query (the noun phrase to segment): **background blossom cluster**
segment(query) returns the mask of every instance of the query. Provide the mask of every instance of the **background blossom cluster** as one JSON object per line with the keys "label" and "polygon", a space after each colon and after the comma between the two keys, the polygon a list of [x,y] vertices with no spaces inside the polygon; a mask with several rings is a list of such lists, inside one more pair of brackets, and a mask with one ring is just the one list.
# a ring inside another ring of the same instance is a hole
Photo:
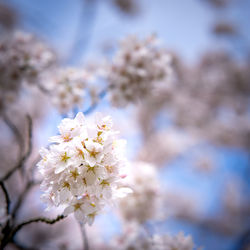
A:
{"label": "background blossom cluster", "polygon": [[8,37],[4,37],[0,42],[0,75],[1,101],[4,102],[4,101],[9,103],[14,101],[16,95],[17,95],[22,84],[27,84],[38,85],[45,70],[49,68],[55,64],[55,54],[44,43],[37,39],[31,34],[18,31],[19,32],[15,32]]}
{"label": "background blossom cluster", "polygon": [[120,42],[120,47],[116,55],[114,56],[113,61],[107,73],[108,75],[108,82],[111,94],[111,100],[114,105],[121,107],[125,106],[129,103],[135,103],[144,98],[149,98],[153,91],[159,89],[162,85],[166,84],[166,79],[170,76],[171,70],[170,64],[171,60],[170,54],[166,52],[163,48],[159,48],[156,37],[153,35],[141,40],[136,36],[129,36]]}

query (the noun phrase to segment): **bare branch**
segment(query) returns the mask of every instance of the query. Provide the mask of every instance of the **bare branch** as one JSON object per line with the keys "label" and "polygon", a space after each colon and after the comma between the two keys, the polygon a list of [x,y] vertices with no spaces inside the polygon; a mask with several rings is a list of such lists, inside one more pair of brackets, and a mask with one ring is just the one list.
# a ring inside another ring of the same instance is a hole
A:
{"label": "bare branch", "polygon": [[[88,109],[83,112],[85,114],[83,115],[88,115],[89,114],[97,107],[98,103],[97,101],[96,103],[95,103],[88,108]],[[106,93],[106,89],[103,90],[103,92],[102,90],[98,96],[99,96],[99,99],[103,99],[105,96],[107,92]]]}
{"label": "bare branch", "polygon": [[6,205],[6,213],[9,214],[10,202],[10,200],[8,192],[5,186],[4,182],[0,181],[0,185],[3,191],[5,197]]}
{"label": "bare branch", "polygon": [[21,134],[15,124],[9,119],[7,115],[3,112],[2,115],[3,120],[12,132],[16,138],[17,141],[20,149],[19,148],[20,154],[21,156],[24,148],[24,140]]}
{"label": "bare branch", "polygon": [[51,219],[43,217],[42,217],[31,219],[16,226],[13,231],[11,237],[12,238],[14,237],[17,232],[25,226],[33,223],[40,222],[48,224],[54,224],[59,221],[67,217],[63,215],[58,215],[55,219]]}
{"label": "bare branch", "polygon": [[24,156],[22,157],[15,167],[10,170],[0,181],[2,182],[6,180],[10,177],[11,177],[14,172],[22,168],[25,162],[30,155],[32,150],[32,120],[30,116],[28,115],[27,114],[28,128],[28,149]]}

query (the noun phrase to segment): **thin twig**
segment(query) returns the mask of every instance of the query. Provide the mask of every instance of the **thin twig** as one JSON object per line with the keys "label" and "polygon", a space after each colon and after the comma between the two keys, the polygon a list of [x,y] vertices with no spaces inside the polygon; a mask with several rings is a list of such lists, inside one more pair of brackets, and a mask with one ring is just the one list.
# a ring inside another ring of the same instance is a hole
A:
{"label": "thin twig", "polygon": [[48,224],[54,224],[59,221],[67,217],[63,215],[58,215],[55,219],[51,219],[43,217],[42,217],[31,219],[16,226],[13,231],[11,237],[12,238],[14,237],[17,232],[25,226],[31,224],[31,223],[35,223],[40,222]]}
{"label": "thin twig", "polygon": [[10,177],[11,177],[14,172],[23,167],[24,163],[29,156],[30,156],[32,149],[32,120],[30,116],[28,115],[27,114],[28,126],[28,149],[24,156],[23,156],[14,168],[13,168],[2,178],[0,180],[2,182],[6,180]]}
{"label": "thin twig", "polygon": [[[95,103],[88,108],[88,109],[83,112],[85,114],[83,115],[88,115],[89,114],[97,107],[98,103],[97,101],[96,103]],[[107,92],[106,93],[106,89],[102,91],[101,91],[99,95],[98,94],[99,99],[103,99],[105,96]]]}
{"label": "thin twig", "polygon": [[53,224],[67,217],[63,215],[60,215],[56,217],[58,218],[53,219],[49,219],[49,218],[42,217],[31,219],[18,225],[12,230],[7,234],[6,235],[2,241],[0,247],[1,250],[9,243],[13,242],[14,240],[14,238],[17,232],[23,228],[23,227],[32,223],[41,222],[48,224]]}
{"label": "thin twig", "polygon": [[83,246],[84,248],[82,249],[86,250],[89,250],[89,247],[87,235],[85,225],[81,223],[79,223],[81,229],[83,240]]}
{"label": "thin twig", "polygon": [[9,214],[10,202],[10,200],[8,192],[5,186],[4,182],[0,181],[0,185],[3,191],[5,197],[6,205],[6,213]]}
{"label": "thin twig", "polygon": [[21,156],[22,154],[22,153],[24,146],[24,140],[20,132],[14,123],[9,119],[7,115],[3,112],[2,115],[3,120],[12,132],[16,138],[17,141],[20,149],[19,148],[20,154]]}

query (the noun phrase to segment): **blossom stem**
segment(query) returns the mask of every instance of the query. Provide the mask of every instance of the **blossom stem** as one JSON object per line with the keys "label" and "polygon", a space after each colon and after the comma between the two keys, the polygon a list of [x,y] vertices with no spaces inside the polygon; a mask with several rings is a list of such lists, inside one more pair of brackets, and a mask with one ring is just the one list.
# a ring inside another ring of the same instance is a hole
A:
{"label": "blossom stem", "polygon": [[42,222],[48,224],[53,224],[67,217],[63,215],[60,215],[55,218],[56,219],[51,219],[43,217],[42,217],[31,219],[22,223],[18,225],[12,229],[12,228],[8,226],[5,231],[6,231],[4,237],[1,242],[0,249],[2,250],[8,244],[14,241],[14,238],[17,232],[19,231],[25,226],[32,223],[37,222]]}
{"label": "blossom stem", "polygon": [[81,230],[83,239],[83,245],[84,249],[83,247],[84,250],[89,250],[89,247],[87,235],[85,225],[81,223],[79,223],[80,225]]}
{"label": "blossom stem", "polygon": [[42,222],[48,224],[54,224],[59,221],[67,217],[63,215],[58,215],[55,219],[51,219],[43,217],[42,217],[31,219],[18,225],[14,229],[12,233],[12,239],[15,235],[22,227],[35,222]]}
{"label": "blossom stem", "polygon": [[[98,103],[99,102],[96,102],[83,112],[85,114],[83,115],[87,115],[89,114],[97,107]],[[98,96],[100,98],[98,99],[103,99],[105,96],[107,92],[107,90],[105,89],[101,91]]]}

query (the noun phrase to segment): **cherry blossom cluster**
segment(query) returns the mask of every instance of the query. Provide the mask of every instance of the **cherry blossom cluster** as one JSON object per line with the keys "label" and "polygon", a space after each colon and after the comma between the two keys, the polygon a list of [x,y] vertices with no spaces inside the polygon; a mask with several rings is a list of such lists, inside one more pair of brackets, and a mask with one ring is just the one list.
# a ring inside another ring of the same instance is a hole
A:
{"label": "cherry blossom cluster", "polygon": [[14,32],[0,41],[0,77],[1,95],[1,99],[9,102],[13,101],[18,93],[18,91],[23,83],[34,84],[38,84],[42,72],[51,66],[55,63],[55,55],[45,44],[38,40],[33,36],[29,34],[21,32]]}
{"label": "cherry blossom cluster", "polygon": [[135,162],[130,164],[128,177],[125,179],[126,185],[130,187],[134,192],[119,201],[119,210],[120,214],[125,221],[133,221],[140,224],[150,219],[158,219],[160,214],[161,202],[159,180],[157,176],[156,168],[152,165],[145,162]]}
{"label": "cherry blossom cluster", "polygon": [[85,69],[69,68],[59,68],[49,76],[49,78],[46,82],[45,80],[43,85],[46,90],[48,90],[52,103],[56,106],[61,113],[67,113],[76,107],[80,108],[82,106],[86,93],[86,89],[89,83],[92,79],[92,74],[88,73]]}
{"label": "cherry blossom cluster", "polygon": [[137,103],[140,99],[149,98],[153,91],[157,90],[160,86],[164,86],[166,84],[166,80],[169,76],[171,72],[171,68],[170,64],[171,58],[167,52],[157,46],[157,41],[154,35],[140,41],[136,36],[130,36],[121,41],[120,49],[115,56],[108,72],[108,79],[111,96],[111,100],[114,105],[120,107],[127,105],[129,103]]}
{"label": "cherry blossom cluster", "polygon": [[112,130],[112,121],[110,117],[102,117],[97,115],[95,123],[86,123],[83,113],[78,113],[74,119],[65,118],[58,127],[60,134],[51,138],[51,140],[54,144],[50,145],[49,149],[42,148],[41,151],[42,160],[38,163],[39,170],[43,177],[43,181],[41,187],[44,192],[42,199],[48,204],[48,208],[55,206],[65,205],[64,215],[74,213],[76,219],[84,223],[92,224],[96,215],[102,211],[106,204],[113,203],[116,198],[124,196],[132,190],[121,185],[121,181],[124,177],[123,167],[127,164],[123,156],[124,140],[116,140],[117,131]]}

